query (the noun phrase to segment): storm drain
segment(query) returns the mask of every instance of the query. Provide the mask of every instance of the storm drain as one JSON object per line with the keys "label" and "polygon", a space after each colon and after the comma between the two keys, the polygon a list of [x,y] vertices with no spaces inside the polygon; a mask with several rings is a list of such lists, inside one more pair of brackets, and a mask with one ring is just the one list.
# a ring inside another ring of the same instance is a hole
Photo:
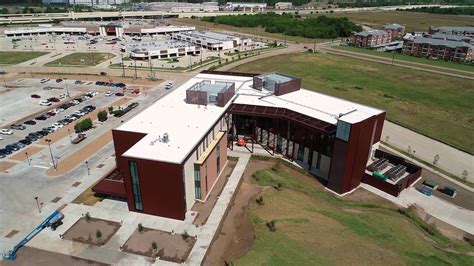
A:
{"label": "storm drain", "polygon": [[56,203],[61,199],[63,198],[61,197],[56,197],[52,200],[51,201],[51,202]]}
{"label": "storm drain", "polygon": [[96,168],[101,168],[106,165],[104,164],[100,164],[96,166],[98,167]]}
{"label": "storm drain", "polygon": [[77,187],[82,183],[80,182],[76,182],[72,184],[73,187]]}
{"label": "storm drain", "polygon": [[20,232],[17,230],[13,230],[9,232],[5,237],[6,238],[11,238],[18,233]]}

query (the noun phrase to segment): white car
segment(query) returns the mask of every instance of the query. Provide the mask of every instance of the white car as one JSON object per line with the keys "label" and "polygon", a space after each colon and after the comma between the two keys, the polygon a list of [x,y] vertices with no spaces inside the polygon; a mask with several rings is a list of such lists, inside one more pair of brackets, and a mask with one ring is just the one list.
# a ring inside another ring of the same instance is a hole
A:
{"label": "white car", "polygon": [[107,91],[105,94],[106,97],[112,96],[113,94],[113,92],[111,91]]}
{"label": "white car", "polygon": [[40,80],[40,83],[45,83],[51,80],[48,78],[44,78]]}
{"label": "white car", "polygon": [[100,93],[96,91],[95,91],[91,94],[94,96],[96,96]]}
{"label": "white car", "polygon": [[78,119],[77,118],[73,116],[69,115],[67,115],[66,114],[65,119],[70,119],[74,121]]}
{"label": "white car", "polygon": [[64,127],[64,125],[59,123],[54,123],[52,126],[53,128],[58,129]]}
{"label": "white car", "polygon": [[75,114],[76,114],[80,116],[84,116],[86,114],[84,112],[80,111],[76,111],[72,113]]}
{"label": "white car", "polygon": [[0,132],[0,134],[7,135],[12,135],[13,133],[14,132],[10,129],[1,129]]}
{"label": "white car", "polygon": [[43,100],[38,103],[42,106],[50,106],[51,104],[52,103],[46,100]]}
{"label": "white car", "polygon": [[67,97],[67,94],[65,93],[58,95],[58,99],[63,99]]}
{"label": "white car", "polygon": [[71,102],[75,105],[77,105],[81,103],[77,100],[74,100]]}

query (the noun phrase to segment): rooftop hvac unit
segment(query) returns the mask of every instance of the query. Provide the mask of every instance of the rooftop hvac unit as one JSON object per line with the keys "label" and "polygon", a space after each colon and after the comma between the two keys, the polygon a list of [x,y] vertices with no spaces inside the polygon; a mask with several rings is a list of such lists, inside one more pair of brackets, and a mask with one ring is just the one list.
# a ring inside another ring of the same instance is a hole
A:
{"label": "rooftop hvac unit", "polygon": [[169,137],[168,133],[164,133],[163,137],[162,138],[162,142],[164,143],[168,143],[169,141]]}

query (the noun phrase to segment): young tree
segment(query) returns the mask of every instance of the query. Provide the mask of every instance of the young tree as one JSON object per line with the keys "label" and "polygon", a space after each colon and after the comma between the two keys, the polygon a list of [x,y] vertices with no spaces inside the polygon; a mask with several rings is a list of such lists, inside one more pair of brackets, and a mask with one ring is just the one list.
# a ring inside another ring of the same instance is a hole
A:
{"label": "young tree", "polygon": [[102,235],[102,233],[98,228],[96,231],[96,237],[98,240],[101,239]]}
{"label": "young tree", "polygon": [[102,122],[106,121],[108,117],[108,115],[106,111],[100,111],[97,115],[99,121]]}

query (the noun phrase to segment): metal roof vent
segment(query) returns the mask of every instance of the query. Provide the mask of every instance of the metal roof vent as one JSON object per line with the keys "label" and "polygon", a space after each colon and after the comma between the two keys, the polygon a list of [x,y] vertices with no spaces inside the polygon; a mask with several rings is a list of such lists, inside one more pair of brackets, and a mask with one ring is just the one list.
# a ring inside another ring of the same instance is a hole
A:
{"label": "metal roof vent", "polygon": [[162,142],[167,143],[169,142],[169,137],[168,133],[164,133],[164,134],[161,140]]}

